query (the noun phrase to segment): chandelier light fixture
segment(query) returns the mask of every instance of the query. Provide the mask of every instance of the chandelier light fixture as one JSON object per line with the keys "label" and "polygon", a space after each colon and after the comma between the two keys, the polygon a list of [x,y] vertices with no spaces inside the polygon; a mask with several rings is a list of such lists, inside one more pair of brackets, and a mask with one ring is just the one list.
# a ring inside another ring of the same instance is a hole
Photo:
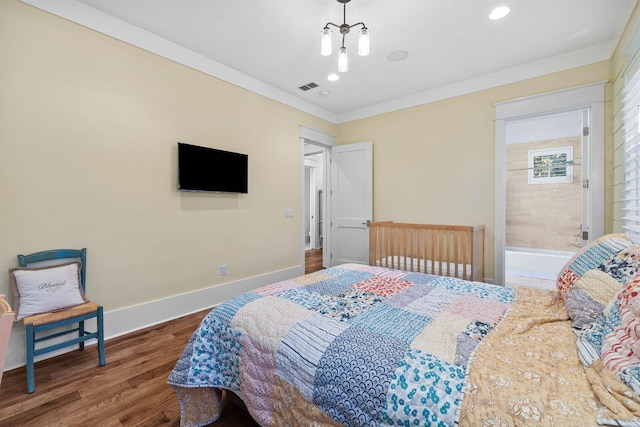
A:
{"label": "chandelier light fixture", "polygon": [[329,21],[322,30],[321,47],[321,54],[324,56],[330,56],[332,52],[331,26],[338,28],[342,37],[342,44],[338,53],[338,72],[344,72],[348,71],[348,54],[345,45],[345,36],[349,33],[351,28],[358,26],[362,26],[359,33],[358,56],[367,56],[369,53],[369,30],[363,22],[359,22],[351,25],[346,24],[346,4],[351,0],[336,0],[343,5],[343,24],[339,25]]}

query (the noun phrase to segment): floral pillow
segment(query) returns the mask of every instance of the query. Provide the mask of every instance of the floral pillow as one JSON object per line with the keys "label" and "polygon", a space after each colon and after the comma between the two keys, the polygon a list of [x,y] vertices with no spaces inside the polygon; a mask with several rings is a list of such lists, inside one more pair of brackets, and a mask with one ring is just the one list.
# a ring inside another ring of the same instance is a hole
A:
{"label": "floral pillow", "polygon": [[601,237],[579,251],[565,266],[558,276],[556,285],[565,303],[566,308],[575,328],[580,329],[586,328],[599,316],[603,313],[604,308],[616,295],[628,280],[640,271],[640,245],[635,245],[628,238],[626,234],[611,234]]}
{"label": "floral pillow", "polygon": [[577,340],[578,353],[587,371],[587,375],[602,406],[599,411],[598,424],[640,426],[640,273],[627,282],[627,283],[610,303],[602,314]]}
{"label": "floral pillow", "polygon": [[607,334],[603,336],[602,349],[602,360],[609,369],[621,377],[626,372],[632,373],[631,377],[635,379],[636,390],[640,393],[640,378],[638,370],[640,366],[640,275],[637,275],[620,291],[607,315]]}
{"label": "floral pillow", "polygon": [[81,269],[81,261],[75,261],[59,265],[35,268],[18,267],[9,270],[10,281],[13,289],[14,301],[14,308],[16,312],[16,321],[32,315],[60,310],[87,302],[82,288],[80,275]]}

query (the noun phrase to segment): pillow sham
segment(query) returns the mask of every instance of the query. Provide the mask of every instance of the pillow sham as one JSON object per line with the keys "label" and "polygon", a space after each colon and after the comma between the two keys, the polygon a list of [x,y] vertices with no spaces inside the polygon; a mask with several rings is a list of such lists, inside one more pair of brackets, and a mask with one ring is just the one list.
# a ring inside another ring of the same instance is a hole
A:
{"label": "pillow sham", "polygon": [[603,364],[640,397],[640,273],[627,283],[611,302],[604,312],[578,339],[578,353],[585,367],[592,365],[594,361],[601,359]]}
{"label": "pillow sham", "polygon": [[603,315],[598,317],[583,334],[578,337],[577,344],[578,354],[586,370],[587,376],[601,405],[596,422],[601,425],[640,426],[640,273],[627,283],[605,309]]}
{"label": "pillow sham", "polygon": [[76,261],[68,263],[52,266],[31,268],[23,267],[9,269],[10,282],[13,290],[14,308],[16,312],[16,321],[32,315],[60,310],[87,302],[81,284],[81,261]]}
{"label": "pillow sham", "polygon": [[606,327],[601,349],[603,362],[609,369],[619,376],[624,376],[626,372],[631,372],[635,370],[635,381],[629,385],[640,394],[640,378],[637,370],[640,365],[640,275],[636,275],[617,295],[611,307],[607,310],[606,319]]}
{"label": "pillow sham", "polygon": [[634,245],[626,234],[617,233],[606,235],[596,240],[576,253],[563,268],[558,276],[556,285],[563,299],[573,326],[578,329],[583,329],[588,326],[602,313],[604,308],[616,295],[625,283],[640,270],[640,245]]}

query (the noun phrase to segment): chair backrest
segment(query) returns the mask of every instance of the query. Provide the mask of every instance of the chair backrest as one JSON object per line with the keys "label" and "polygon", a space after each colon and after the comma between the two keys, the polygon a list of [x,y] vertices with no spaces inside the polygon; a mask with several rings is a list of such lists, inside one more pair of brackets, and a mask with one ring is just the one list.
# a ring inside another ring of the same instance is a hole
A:
{"label": "chair backrest", "polygon": [[19,267],[35,267],[61,264],[69,261],[80,260],[82,264],[81,269],[81,283],[83,291],[86,291],[85,287],[86,271],[86,257],[87,251],[86,247],[81,249],[60,249],[48,250],[30,254],[28,255],[17,255]]}

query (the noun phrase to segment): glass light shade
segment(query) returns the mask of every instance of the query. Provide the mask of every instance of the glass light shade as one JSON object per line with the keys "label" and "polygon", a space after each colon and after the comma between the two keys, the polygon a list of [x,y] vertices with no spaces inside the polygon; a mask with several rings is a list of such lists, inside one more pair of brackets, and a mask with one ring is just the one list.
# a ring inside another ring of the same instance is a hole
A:
{"label": "glass light shade", "polygon": [[340,72],[344,72],[348,71],[348,61],[347,50],[344,46],[340,48],[338,56],[338,71]]}
{"label": "glass light shade", "polygon": [[501,6],[494,9],[488,17],[492,20],[498,20],[504,17],[509,14],[510,10],[510,8],[506,6]]}
{"label": "glass light shade", "polygon": [[370,52],[369,45],[370,47],[369,38],[369,32],[368,28],[364,27],[360,30],[359,34],[358,55],[361,56],[367,56]]}
{"label": "glass light shade", "polygon": [[327,27],[326,27],[322,30],[321,43],[321,55],[326,56],[330,56],[332,53],[332,51],[331,29]]}

